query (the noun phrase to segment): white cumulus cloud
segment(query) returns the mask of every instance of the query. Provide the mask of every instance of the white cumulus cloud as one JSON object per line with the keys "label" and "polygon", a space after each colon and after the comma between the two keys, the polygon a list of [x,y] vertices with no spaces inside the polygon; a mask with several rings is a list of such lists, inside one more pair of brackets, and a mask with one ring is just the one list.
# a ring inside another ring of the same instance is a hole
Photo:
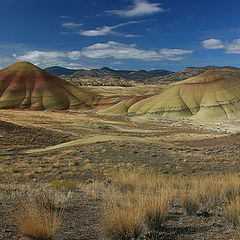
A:
{"label": "white cumulus cloud", "polygon": [[206,40],[205,40],[201,42],[203,47],[203,48],[208,49],[221,49],[225,47],[225,46],[221,40],[217,39],[208,39]]}
{"label": "white cumulus cloud", "polygon": [[132,5],[126,9],[122,10],[116,10],[106,11],[109,13],[121,16],[122,17],[136,17],[145,15],[149,15],[161,12],[165,12],[168,11],[162,8],[160,3],[152,3],[146,0],[134,0]]}
{"label": "white cumulus cloud", "polygon": [[97,28],[90,30],[85,30],[78,32],[82,35],[87,36],[98,36],[113,35],[117,35],[125,37],[135,37],[135,35],[131,34],[121,33],[114,31],[114,30],[118,28],[126,25],[138,23],[137,21],[128,21],[130,22],[122,23],[117,25],[109,26],[105,26]]}
{"label": "white cumulus cloud", "polygon": [[75,29],[84,25],[83,23],[80,24],[72,22],[64,22],[64,24],[63,22],[61,26],[68,29]]}
{"label": "white cumulus cloud", "polygon": [[37,62],[47,60],[54,60],[61,57],[63,57],[66,55],[63,52],[55,51],[46,52],[42,51],[30,51],[25,54],[21,56],[17,56],[14,54],[13,56],[17,58],[18,60],[23,61]]}
{"label": "white cumulus cloud", "polygon": [[89,68],[89,66],[82,65],[79,61],[85,58],[96,59],[115,58],[114,64],[122,64],[121,59],[131,59],[147,61],[160,61],[165,60],[178,61],[184,58],[188,54],[194,52],[190,50],[178,49],[172,49],[164,48],[157,50],[149,50],[141,49],[137,48],[135,44],[125,44],[113,41],[110,41],[105,43],[96,43],[79,50],[73,51],[39,51],[37,50],[33,51],[29,51],[22,55],[12,54],[13,59],[20,61],[28,61],[32,63],[41,67],[58,66],[69,68]]}
{"label": "white cumulus cloud", "polygon": [[69,52],[65,54],[67,58],[71,59],[72,60],[78,60],[82,55],[81,51],[72,51],[70,52]]}
{"label": "white cumulus cloud", "polygon": [[218,39],[210,39],[202,41],[202,44],[203,48],[208,49],[225,49],[225,53],[230,54],[240,54],[240,39],[235,39],[230,42],[228,42],[222,43],[224,42]]}
{"label": "white cumulus cloud", "polygon": [[233,54],[240,54],[240,39],[236,39],[231,42],[226,44],[226,53]]}
{"label": "white cumulus cloud", "polygon": [[136,48],[136,44],[132,44],[128,45],[113,41],[110,41],[106,43],[97,43],[82,49],[82,55],[87,57],[90,58],[108,58],[112,57],[118,59],[134,59],[150,61],[154,60],[158,61],[165,60],[171,60],[176,61],[181,60],[184,56],[184,55],[192,53],[193,52],[189,50],[177,49],[160,49],[159,51],[151,50],[144,50]]}
{"label": "white cumulus cloud", "polygon": [[194,51],[189,50],[179,49],[172,49],[164,48],[159,51],[159,52],[163,57],[164,55],[164,59],[171,60],[176,60],[174,61],[182,60],[184,55],[192,53]]}
{"label": "white cumulus cloud", "polygon": [[105,27],[97,28],[92,30],[88,30],[80,31],[81,36],[82,35],[89,36],[101,36],[111,34],[113,33],[112,29],[114,28],[107,26],[103,26]]}
{"label": "white cumulus cloud", "polygon": [[117,61],[115,62],[113,62],[112,65],[120,65],[125,64],[123,62]]}
{"label": "white cumulus cloud", "polygon": [[42,67],[57,66],[61,66],[69,68],[79,68],[79,67],[83,68],[85,67],[80,64],[75,62],[71,62],[71,60],[78,60],[81,56],[81,51],[72,51],[68,52],[54,51],[30,51],[22,55],[19,56],[15,54],[12,55],[16,60],[21,61],[28,61],[34,64]]}

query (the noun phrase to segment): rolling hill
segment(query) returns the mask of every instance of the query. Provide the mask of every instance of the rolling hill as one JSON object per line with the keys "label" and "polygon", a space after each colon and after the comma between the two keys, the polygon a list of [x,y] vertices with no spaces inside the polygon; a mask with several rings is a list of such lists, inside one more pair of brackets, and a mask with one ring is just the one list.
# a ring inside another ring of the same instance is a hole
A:
{"label": "rolling hill", "polygon": [[240,68],[229,66],[220,67],[216,66],[206,66],[204,67],[187,67],[183,69],[180,71],[163,76],[160,76],[154,77],[148,80],[149,83],[169,82],[173,82],[180,81],[193,77],[210,70],[234,70],[239,71],[240,69]]}
{"label": "rolling hill", "polygon": [[168,88],[161,93],[138,102],[132,105],[128,110],[128,114],[135,115],[167,117],[181,118],[182,117],[193,117],[197,119],[206,120],[233,119],[240,117],[240,72],[231,70],[222,70],[220,71],[207,71],[195,77],[190,78],[186,80],[170,84]]}
{"label": "rolling hill", "polygon": [[146,98],[145,96],[135,96],[133,97],[129,97],[125,98],[119,102],[107,108],[101,109],[103,110],[98,111],[98,114],[109,115],[107,114],[113,115],[111,114],[117,115],[126,114],[131,106],[139,101],[140,101]]}
{"label": "rolling hill", "polygon": [[24,61],[14,64],[0,71],[0,108],[20,108],[43,109],[49,109],[58,110],[72,108],[90,109],[98,100],[99,96],[82,89],[67,82],[39,68],[28,62]]}

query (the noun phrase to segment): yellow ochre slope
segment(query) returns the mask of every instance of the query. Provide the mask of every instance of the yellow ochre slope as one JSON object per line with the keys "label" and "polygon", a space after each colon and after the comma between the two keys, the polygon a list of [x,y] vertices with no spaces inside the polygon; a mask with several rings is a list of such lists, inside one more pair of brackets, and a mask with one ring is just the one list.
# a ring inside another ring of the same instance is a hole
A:
{"label": "yellow ochre slope", "polygon": [[170,84],[168,88],[161,93],[138,102],[129,108],[128,113],[132,115],[157,116],[168,117],[192,117],[203,120],[234,119],[240,117],[240,71],[223,70],[221,71],[207,71],[195,77],[190,78],[186,80]]}

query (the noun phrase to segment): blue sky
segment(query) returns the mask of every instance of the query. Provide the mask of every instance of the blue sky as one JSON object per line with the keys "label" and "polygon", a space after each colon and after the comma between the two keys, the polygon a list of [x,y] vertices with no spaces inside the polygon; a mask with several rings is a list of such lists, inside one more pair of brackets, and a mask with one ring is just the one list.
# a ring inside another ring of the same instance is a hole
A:
{"label": "blue sky", "polygon": [[240,67],[240,1],[234,0],[223,1],[209,0],[193,1],[189,0],[87,0],[0,0],[0,13],[0,69],[21,60],[27,60],[43,68],[55,65],[71,68],[99,68],[105,66],[117,69],[166,69],[176,71],[188,66],[229,65]]}

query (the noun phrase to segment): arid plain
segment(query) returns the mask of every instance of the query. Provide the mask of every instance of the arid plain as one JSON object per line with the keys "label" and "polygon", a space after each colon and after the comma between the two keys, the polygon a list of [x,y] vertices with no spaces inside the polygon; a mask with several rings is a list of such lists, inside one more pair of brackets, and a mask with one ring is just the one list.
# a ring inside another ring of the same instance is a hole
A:
{"label": "arid plain", "polygon": [[1,137],[2,141],[1,146],[1,178],[7,182],[14,179],[18,181],[35,180],[54,180],[56,176],[60,179],[67,178],[85,180],[106,177],[124,168],[129,169],[137,167],[153,169],[158,172],[167,173],[197,174],[218,172],[239,171],[239,150],[240,138],[237,123],[231,125],[229,121],[221,123],[201,123],[197,125],[195,121],[185,120],[159,119],[132,119],[126,116],[107,116],[99,115],[93,112],[58,111],[1,110]]}
{"label": "arid plain", "polygon": [[[18,110],[1,110],[1,161],[0,165],[1,185],[1,192],[21,190],[33,185],[49,189],[55,181],[63,181],[68,180],[74,183],[73,190],[70,183],[70,187],[62,192],[73,192],[71,199],[67,203],[64,224],[56,239],[100,239],[104,234],[99,226],[100,204],[99,199],[92,198],[88,192],[84,193],[78,185],[85,184],[89,186],[96,182],[103,182],[123,172],[139,172],[143,175],[152,171],[159,175],[170,176],[178,174],[188,176],[211,176],[217,173],[238,173],[240,168],[239,159],[239,151],[240,137],[238,133],[239,127],[236,121],[221,123],[212,122],[197,124],[191,120],[151,119],[132,119],[126,116],[107,116],[99,115],[93,111],[84,112],[72,111],[40,111]],[[220,217],[213,216],[204,217],[186,216],[180,211],[183,227],[176,219],[169,223],[170,232],[163,233],[158,239],[204,239],[230,239],[236,231]],[[19,235],[13,230],[16,223],[11,224],[9,214],[4,207],[1,211],[5,214],[1,221],[4,227],[1,234],[1,239],[19,239]],[[116,91],[122,90],[116,87]],[[201,223],[201,228],[197,227]],[[171,229],[174,225],[175,229]]]}
{"label": "arid plain", "polygon": [[[0,206],[1,218],[1,226],[0,239],[20,239],[23,233],[16,231],[17,225],[10,213],[14,204],[11,200],[12,192],[23,193],[29,189],[50,189],[64,195],[67,199],[64,203],[64,212],[63,223],[54,239],[105,239],[105,234],[99,223],[102,212],[101,206],[106,188],[117,183],[117,175],[122,180],[128,176],[130,185],[134,185],[131,179],[132,174],[136,174],[135,181],[150,175],[163,178],[166,183],[178,178],[185,179],[183,182],[190,179],[207,178],[217,176],[233,175],[237,179],[240,168],[239,158],[240,150],[239,120],[224,119],[220,121],[205,121],[189,118],[172,118],[148,116],[134,116],[130,114],[102,114],[99,108],[79,110],[75,109],[59,110],[34,110],[14,108],[0,110],[0,160],[1,194],[2,202]],[[143,234],[137,239],[238,239],[238,230],[224,218],[224,214],[210,210],[202,210],[190,215],[186,214],[182,205],[178,201],[170,208],[168,219],[157,235]],[[130,87],[106,86],[83,86],[83,90],[101,96],[105,104],[109,98],[117,102],[125,98],[148,97],[161,92],[168,88],[168,84],[146,85],[141,84]]]}

